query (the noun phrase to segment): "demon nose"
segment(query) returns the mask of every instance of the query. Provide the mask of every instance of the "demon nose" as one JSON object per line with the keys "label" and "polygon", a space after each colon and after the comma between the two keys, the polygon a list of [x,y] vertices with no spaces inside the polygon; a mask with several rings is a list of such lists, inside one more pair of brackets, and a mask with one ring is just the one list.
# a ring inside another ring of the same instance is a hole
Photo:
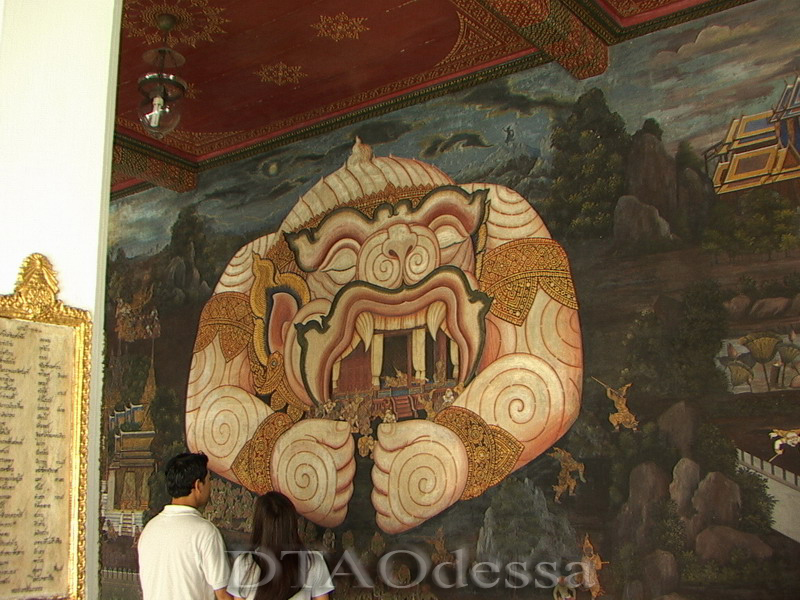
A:
{"label": "demon nose", "polygon": [[364,245],[360,254],[359,265],[360,278],[371,283],[390,289],[419,282],[440,265],[440,254],[438,241],[430,229],[419,226],[403,224],[395,224],[372,236]]}

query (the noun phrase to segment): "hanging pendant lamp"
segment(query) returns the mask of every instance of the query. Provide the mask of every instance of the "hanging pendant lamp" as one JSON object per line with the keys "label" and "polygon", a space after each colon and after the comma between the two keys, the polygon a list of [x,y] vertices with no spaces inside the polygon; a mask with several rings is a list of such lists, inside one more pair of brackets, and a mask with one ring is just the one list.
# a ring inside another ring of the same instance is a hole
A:
{"label": "hanging pendant lamp", "polygon": [[157,25],[162,33],[162,44],[160,48],[148,50],[143,55],[143,60],[154,67],[156,71],[147,73],[138,80],[138,88],[143,97],[137,110],[140,122],[147,134],[156,139],[161,139],[176,128],[181,118],[180,102],[187,90],[187,82],[170,72],[180,67],[186,62],[183,56],[168,46],[167,42],[169,32],[177,25],[177,17],[169,14],[162,14],[157,17]]}

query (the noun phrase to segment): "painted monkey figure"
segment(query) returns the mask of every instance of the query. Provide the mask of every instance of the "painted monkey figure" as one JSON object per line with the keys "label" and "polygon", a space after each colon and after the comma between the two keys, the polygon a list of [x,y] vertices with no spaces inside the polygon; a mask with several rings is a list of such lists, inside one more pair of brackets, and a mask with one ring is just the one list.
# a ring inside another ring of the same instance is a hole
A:
{"label": "painted monkey figure", "polygon": [[571,473],[576,472],[581,482],[586,482],[584,476],[585,468],[584,464],[574,459],[570,452],[556,447],[551,452],[546,455],[556,458],[560,464],[560,470],[557,484],[552,486],[555,493],[554,501],[559,504],[561,496],[566,490],[572,497],[575,493],[575,489],[577,485],[577,481]]}
{"label": "painted monkey figure", "polygon": [[616,389],[602,382],[593,376],[592,379],[605,388],[607,397],[613,402],[617,412],[609,415],[609,421],[618,433],[620,426],[637,431],[639,423],[635,416],[629,409],[627,405],[627,393],[632,384],[631,382],[617,389]]}
{"label": "painted monkey figure", "polygon": [[190,369],[186,405],[186,437],[189,448],[207,453],[211,470],[258,493],[276,489],[289,497],[303,516],[326,528],[343,523],[354,488],[356,442],[371,423],[357,421],[357,433],[341,416],[358,417],[358,411],[348,406],[358,396],[371,406],[400,389],[404,398],[426,386],[452,389],[452,404],[443,403],[433,418],[423,420],[408,410],[374,426],[374,446],[368,449],[373,462],[371,498],[379,529],[392,534],[409,530],[461,500],[476,497],[553,446],[578,417],[583,377],[582,341],[575,294],[566,254],[525,198],[503,186],[481,183],[457,184],[439,169],[416,160],[377,156],[358,139],[347,162],[300,197],[277,231],[249,242],[231,259],[202,312]]}
{"label": "painted monkey figure", "polygon": [[435,536],[424,538],[424,541],[431,545],[433,547],[433,551],[431,555],[431,560],[434,565],[451,562],[455,560],[455,555],[447,550],[444,531],[443,527],[437,528]]}
{"label": "painted monkey figure", "polygon": [[773,439],[773,448],[775,453],[773,457],[768,460],[771,462],[776,458],[784,453],[786,447],[796,447],[800,446],[800,429],[791,429],[787,430],[781,429],[774,429],[769,433],[769,437]]}

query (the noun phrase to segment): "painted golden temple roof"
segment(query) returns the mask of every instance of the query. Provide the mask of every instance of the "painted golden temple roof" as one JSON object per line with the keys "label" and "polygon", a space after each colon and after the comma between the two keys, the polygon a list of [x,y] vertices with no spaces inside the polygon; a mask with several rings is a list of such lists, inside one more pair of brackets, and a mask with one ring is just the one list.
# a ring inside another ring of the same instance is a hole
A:
{"label": "painted golden temple roof", "polygon": [[713,177],[714,186],[718,195],[800,178],[800,97],[800,76],[793,83],[787,84],[775,108],[761,113],[736,118],[732,120],[725,138],[712,149],[713,158],[719,159]]}

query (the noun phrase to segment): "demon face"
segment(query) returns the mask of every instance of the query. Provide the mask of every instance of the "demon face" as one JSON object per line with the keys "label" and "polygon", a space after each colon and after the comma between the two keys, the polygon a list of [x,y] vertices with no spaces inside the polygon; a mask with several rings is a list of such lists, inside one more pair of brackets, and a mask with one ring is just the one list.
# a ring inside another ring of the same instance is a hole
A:
{"label": "demon face", "polygon": [[187,436],[190,446],[208,453],[213,470],[258,492],[276,489],[290,496],[303,514],[320,525],[335,526],[343,521],[353,489],[355,451],[372,458],[372,498],[380,528],[393,534],[413,527],[459,500],[477,496],[552,446],[578,416],[583,362],[576,301],[566,256],[527,201],[511,190],[491,184],[456,185],[432,166],[398,158],[375,158],[369,148],[358,142],[347,164],[304,195],[277,233],[252,241],[233,258],[202,315],[187,395]]}

